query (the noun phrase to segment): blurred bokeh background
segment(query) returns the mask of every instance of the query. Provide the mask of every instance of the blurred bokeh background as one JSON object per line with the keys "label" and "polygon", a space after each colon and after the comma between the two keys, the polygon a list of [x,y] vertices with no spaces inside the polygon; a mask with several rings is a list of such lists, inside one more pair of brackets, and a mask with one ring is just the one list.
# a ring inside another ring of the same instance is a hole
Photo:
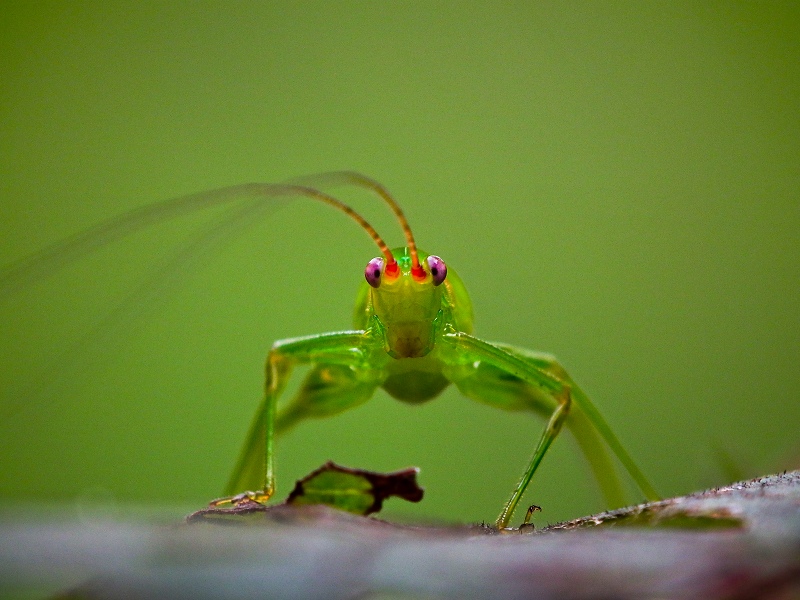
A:
{"label": "blurred bokeh background", "polygon": [[[588,393],[663,495],[670,495],[800,465],[800,234],[800,12],[796,3],[484,2],[347,3],[193,2],[4,2],[0,13],[0,264],[9,264],[97,221],[158,200],[232,184],[340,169],[357,169],[385,183],[405,208],[422,249],[441,255],[461,275],[472,295],[479,337],[555,353]],[[68,507],[94,503],[198,506],[221,493],[261,395],[263,358],[274,339],[349,328],[354,295],[375,247],[347,218],[321,205],[297,200],[217,245],[191,246],[215,213],[164,223],[79,261],[51,277],[37,276],[0,296],[0,502],[51,500]],[[466,400],[452,389],[430,404],[408,408],[380,392],[371,402],[340,417],[301,426],[278,442],[279,496],[287,494],[296,479],[330,458],[345,465],[386,470],[418,465],[427,496],[420,506],[386,505],[393,515],[469,522],[494,519],[529,457],[543,424],[532,416],[502,413]],[[554,521],[605,508],[572,439],[559,438],[525,499],[545,507],[540,521]],[[403,241],[387,210],[367,196],[343,193],[396,246]]]}

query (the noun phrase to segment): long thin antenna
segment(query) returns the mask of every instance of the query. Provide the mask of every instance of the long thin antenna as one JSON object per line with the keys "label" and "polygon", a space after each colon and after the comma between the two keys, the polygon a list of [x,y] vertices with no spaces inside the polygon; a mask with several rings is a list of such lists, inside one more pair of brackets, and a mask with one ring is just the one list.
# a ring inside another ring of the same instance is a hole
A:
{"label": "long thin antenna", "polygon": [[226,205],[250,197],[273,202],[283,197],[304,196],[324,202],[345,213],[357,222],[373,239],[386,259],[390,274],[396,273],[399,268],[389,248],[373,227],[351,207],[323,192],[307,185],[250,183],[227,187],[166,200],[141,207],[99,223],[85,230],[72,235],[14,263],[0,267],[0,295],[10,293],[19,288],[56,273],[69,264],[93,251],[148,227],[152,224],[213,207]]}
{"label": "long thin antenna", "polygon": [[343,185],[353,185],[371,190],[385,201],[395,215],[403,230],[412,260],[412,275],[416,278],[425,278],[424,268],[420,265],[417,248],[412,231],[402,210],[386,188],[378,182],[362,174],[352,171],[337,171],[290,179],[287,183],[292,185],[322,187],[335,187]]}
{"label": "long thin antenna", "polygon": [[333,197],[314,188],[297,185],[279,185],[269,187],[281,188],[285,188],[287,195],[304,195],[319,200],[332,206],[345,213],[358,223],[373,239],[386,259],[386,265],[397,264],[390,249],[371,224],[365,220],[362,216],[351,207]]}

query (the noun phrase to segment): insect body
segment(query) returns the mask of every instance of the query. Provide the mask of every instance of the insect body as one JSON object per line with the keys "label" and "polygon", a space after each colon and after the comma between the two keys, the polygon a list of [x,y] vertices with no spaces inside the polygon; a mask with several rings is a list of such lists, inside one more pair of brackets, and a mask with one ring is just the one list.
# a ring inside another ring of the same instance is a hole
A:
{"label": "insect body", "polygon": [[[275,491],[274,438],[305,419],[331,416],[366,402],[379,387],[401,402],[415,404],[431,400],[452,383],[468,398],[506,410],[527,411],[545,416],[548,420],[524,472],[497,519],[496,527],[507,528],[515,509],[544,456],[564,425],[571,430],[589,463],[609,503],[618,506],[624,502],[614,466],[606,448],[610,448],[648,499],[658,496],[592,403],[552,356],[479,339],[473,335],[473,313],[468,293],[456,273],[439,257],[418,250],[412,232],[399,206],[382,185],[358,173],[338,172],[292,180],[283,184],[246,184],[188,196],[145,207],[89,229],[0,272],[0,292],[53,271],[90,250],[162,219],[209,207],[247,199],[228,215],[231,222],[248,218],[271,199],[296,195],[324,202],[347,214],[371,235],[381,254],[368,262],[356,304],[353,329],[275,342],[267,357],[264,395],[225,493],[265,502]],[[358,212],[321,190],[350,184],[378,194],[394,212],[404,232],[407,245],[392,250]],[[311,366],[295,397],[278,404],[295,365]],[[218,503],[236,502],[235,496]]]}
{"label": "insect body", "polygon": [[[527,468],[496,521],[497,528],[507,527],[515,509],[540,462],[564,424],[572,429],[611,502],[621,503],[619,487],[614,470],[600,439],[608,444],[649,499],[657,499],[657,494],[617,439],[599,412],[553,357],[505,345],[485,342],[473,335],[473,312],[467,292],[459,277],[439,257],[419,251],[404,215],[387,191],[378,183],[356,173],[336,173],[318,177],[320,183],[346,183],[364,187],[379,194],[392,207],[406,235],[407,245],[390,251],[371,226],[345,206],[337,206],[360,223],[376,241],[383,255],[369,261],[356,303],[354,329],[276,342],[266,360],[265,400],[256,416],[238,464],[226,491],[232,494],[261,485],[261,490],[247,494],[252,500],[265,501],[274,493],[273,438],[305,418],[331,416],[367,401],[380,386],[399,401],[415,404],[431,400],[452,383],[469,398],[508,410],[527,410],[550,416]],[[298,393],[278,411],[278,401],[294,366],[306,363],[312,367]]]}

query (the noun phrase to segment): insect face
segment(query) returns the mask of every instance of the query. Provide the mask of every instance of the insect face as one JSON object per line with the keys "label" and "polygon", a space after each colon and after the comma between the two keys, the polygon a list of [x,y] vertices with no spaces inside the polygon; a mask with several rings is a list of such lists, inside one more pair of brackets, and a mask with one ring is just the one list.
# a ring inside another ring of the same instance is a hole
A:
{"label": "insect face", "polygon": [[386,350],[393,358],[412,358],[425,356],[433,349],[435,332],[434,322],[440,312],[442,305],[442,289],[440,285],[446,275],[446,269],[442,260],[437,257],[435,261],[421,261],[424,265],[436,265],[436,275],[432,274],[429,270],[414,270],[413,261],[408,248],[400,248],[393,252],[398,267],[396,273],[388,272],[384,265],[379,277],[375,277],[379,260],[382,264],[383,259],[374,259],[368,264],[365,276],[372,287],[371,294],[371,304],[374,315],[378,317],[385,329],[386,341]]}

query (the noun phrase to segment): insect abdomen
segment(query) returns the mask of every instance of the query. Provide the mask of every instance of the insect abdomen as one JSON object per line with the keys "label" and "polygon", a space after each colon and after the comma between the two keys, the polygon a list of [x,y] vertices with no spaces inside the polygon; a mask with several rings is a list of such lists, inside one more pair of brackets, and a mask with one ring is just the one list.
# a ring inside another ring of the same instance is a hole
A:
{"label": "insect abdomen", "polygon": [[411,404],[423,403],[436,397],[451,383],[439,372],[421,371],[411,371],[390,375],[384,382],[382,386],[393,398]]}

